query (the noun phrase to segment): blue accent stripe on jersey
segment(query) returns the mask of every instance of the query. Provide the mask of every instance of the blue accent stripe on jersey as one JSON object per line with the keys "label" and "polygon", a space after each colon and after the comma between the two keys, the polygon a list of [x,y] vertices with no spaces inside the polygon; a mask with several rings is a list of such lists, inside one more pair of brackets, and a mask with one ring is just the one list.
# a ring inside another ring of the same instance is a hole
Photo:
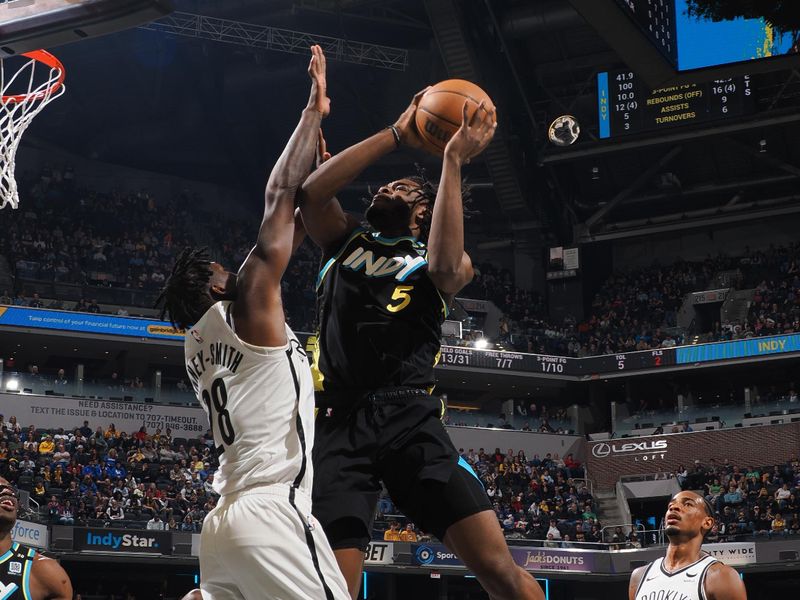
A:
{"label": "blue accent stripe on jersey", "polygon": [[23,592],[25,600],[32,600],[32,596],[30,590],[30,580],[32,569],[33,562],[33,558],[35,555],[35,550],[31,548],[28,554],[28,558],[25,562],[24,572],[23,577]]}
{"label": "blue accent stripe on jersey", "polygon": [[405,273],[402,277],[397,280],[403,282],[411,275],[411,274],[428,264],[427,261],[425,262],[421,262],[416,265],[410,270]]}
{"label": "blue accent stripe on jersey", "polygon": [[480,479],[474,470],[471,466],[463,457],[459,456],[458,465],[463,468],[474,477],[476,478],[481,485],[485,490],[485,487]]}
{"label": "blue accent stripe on jersey", "polygon": [[[12,596],[19,588],[16,584],[12,583],[8,587],[3,590],[3,594],[0,598],[0,600],[9,600]],[[29,595],[25,595],[25,600],[27,600],[31,597]]]}
{"label": "blue accent stripe on jersey", "polygon": [[322,282],[328,271],[335,262],[336,258],[330,258],[324,266],[320,271],[317,278],[315,286],[318,289]]}
{"label": "blue accent stripe on jersey", "polygon": [[367,231],[362,227],[356,227],[351,233],[345,242],[341,246],[335,255],[330,259],[327,262],[319,274],[316,283],[316,289],[318,289],[330,268],[341,256],[352,241],[357,237]]}
{"label": "blue accent stripe on jersey", "polygon": [[384,244],[393,245],[401,241],[406,240],[410,241],[414,243],[418,243],[417,237],[409,236],[403,236],[392,238],[382,236],[379,232],[372,232],[372,236],[374,240]]}
{"label": "blue accent stripe on jersey", "polygon": [[11,547],[7,552],[0,556],[0,563],[7,561],[14,553],[19,547],[19,542],[14,542]]}

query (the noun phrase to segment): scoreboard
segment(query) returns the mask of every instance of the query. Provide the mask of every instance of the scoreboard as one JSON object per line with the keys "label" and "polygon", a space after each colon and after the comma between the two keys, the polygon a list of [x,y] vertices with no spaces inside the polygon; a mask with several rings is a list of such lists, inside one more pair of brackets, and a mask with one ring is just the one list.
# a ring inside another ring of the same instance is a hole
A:
{"label": "scoreboard", "polygon": [[674,0],[618,0],[616,1],[637,24],[648,39],[673,65],[677,65],[678,61],[677,29],[676,24],[676,8]]}
{"label": "scoreboard", "polygon": [[599,131],[601,140],[623,135],[657,131],[675,126],[695,124],[749,114],[755,111],[752,83],[749,75],[722,80],[717,80],[701,84],[687,84],[651,90],[630,70],[621,70],[599,73],[597,78]]}

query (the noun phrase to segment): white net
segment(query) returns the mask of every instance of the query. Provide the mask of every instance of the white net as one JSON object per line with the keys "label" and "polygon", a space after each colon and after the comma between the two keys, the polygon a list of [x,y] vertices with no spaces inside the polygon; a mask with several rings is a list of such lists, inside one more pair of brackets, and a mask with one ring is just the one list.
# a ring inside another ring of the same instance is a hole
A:
{"label": "white net", "polygon": [[[35,117],[53,100],[61,96],[66,88],[59,82],[63,80],[62,68],[44,63],[37,59],[26,56],[19,56],[24,62],[21,67],[15,57],[16,64],[11,64],[11,59],[0,60],[0,209],[9,206],[14,209],[18,208],[19,198],[17,183],[15,178],[16,154],[23,134]],[[54,65],[59,64],[53,59]]]}

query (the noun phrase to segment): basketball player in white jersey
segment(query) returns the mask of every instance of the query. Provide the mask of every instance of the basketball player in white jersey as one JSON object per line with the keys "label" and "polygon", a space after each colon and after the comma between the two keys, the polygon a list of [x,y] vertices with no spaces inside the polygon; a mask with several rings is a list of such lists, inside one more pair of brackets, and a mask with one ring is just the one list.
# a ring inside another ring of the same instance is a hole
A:
{"label": "basketball player in white jersey", "polygon": [[705,498],[691,491],[682,491],[674,496],[669,503],[665,519],[665,531],[669,540],[666,556],[636,570],[632,573],[629,589],[629,600],[747,600],[744,584],[736,571],[703,552],[701,548],[705,536],[714,525],[713,509]]}
{"label": "basketball player in white jersey", "polygon": [[217,507],[206,516],[202,529],[200,560],[202,599],[207,600],[263,600],[269,598],[288,600],[350,600],[347,588],[322,529],[312,517],[311,489],[313,478],[311,454],[314,431],[314,391],[309,365],[303,348],[284,320],[280,282],[291,256],[295,234],[294,194],[308,174],[313,162],[322,118],[329,113],[323,53],[314,45],[309,71],[312,81],[310,100],[294,133],[270,175],[265,194],[265,210],[256,244],[236,275],[228,272],[220,265],[211,261],[203,249],[183,251],[162,294],[173,324],[189,329],[185,339],[186,368],[196,393],[209,417],[220,465],[214,480],[214,489],[221,497]]}

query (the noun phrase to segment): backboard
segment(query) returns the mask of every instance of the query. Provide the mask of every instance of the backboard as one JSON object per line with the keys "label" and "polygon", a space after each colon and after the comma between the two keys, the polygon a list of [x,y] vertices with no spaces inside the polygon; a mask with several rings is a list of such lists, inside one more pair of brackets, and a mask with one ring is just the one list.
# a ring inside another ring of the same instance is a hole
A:
{"label": "backboard", "polygon": [[95,37],[137,26],[169,14],[172,9],[170,0],[0,0],[0,59],[43,48],[50,48],[78,40]]}

